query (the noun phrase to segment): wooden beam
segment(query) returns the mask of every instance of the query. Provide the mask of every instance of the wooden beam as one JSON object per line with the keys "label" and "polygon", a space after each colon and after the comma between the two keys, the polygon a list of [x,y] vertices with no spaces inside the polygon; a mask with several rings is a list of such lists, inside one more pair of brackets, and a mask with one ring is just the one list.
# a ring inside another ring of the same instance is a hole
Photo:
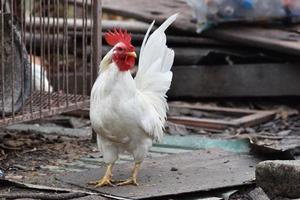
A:
{"label": "wooden beam", "polygon": [[249,46],[254,47],[258,47],[288,54],[296,55],[300,55],[300,32],[292,30],[300,26],[288,27],[252,27],[254,26],[249,27],[243,26],[239,26],[229,27],[220,27],[205,31],[203,34],[204,36],[212,38],[222,40],[220,41],[232,42],[236,44],[240,44]]}
{"label": "wooden beam", "polygon": [[180,101],[180,104],[174,103],[169,103],[169,107],[171,108],[184,109],[182,108],[190,109],[206,111],[214,112],[225,113],[232,115],[238,116],[243,115],[247,115],[255,113],[256,111],[248,109],[234,108],[222,107],[218,107],[202,105],[191,104],[185,103],[181,103]]}
{"label": "wooden beam", "polygon": [[176,33],[178,34],[178,30],[185,31],[193,30],[193,32],[189,32],[195,36],[195,24],[191,23],[192,15],[192,11],[190,7],[186,3],[184,0],[150,0],[152,1],[146,0],[103,0],[103,11],[106,12],[118,15],[136,19],[147,22],[151,22],[155,19],[158,24],[160,24],[167,18],[173,14],[180,13],[177,19],[170,27],[176,27],[177,31]]}
{"label": "wooden beam", "polygon": [[188,126],[206,129],[212,129],[223,130],[230,127],[233,127],[234,125],[233,123],[224,121],[225,120],[207,119],[201,119],[193,117],[177,116],[170,116],[169,118],[168,116],[168,121],[172,122],[173,123],[180,124]]}
{"label": "wooden beam", "polygon": [[92,72],[91,77],[93,82],[96,80],[98,72],[98,69],[101,61],[102,49],[102,22],[101,18],[102,14],[102,0],[93,0],[93,24],[92,43]]}
{"label": "wooden beam", "polygon": [[[180,36],[176,35],[172,35],[168,34],[167,37],[167,44],[170,45],[170,44],[178,46],[195,47],[205,47],[203,48],[210,47],[238,47],[238,45],[234,45],[231,43],[222,42],[220,41],[209,38],[205,38],[196,36],[186,36],[182,35]],[[140,46],[144,38],[145,32],[140,33],[134,32],[133,33],[135,34],[132,34],[132,40],[134,41],[138,41],[140,42]],[[126,29],[129,30],[130,32],[130,29]]]}
{"label": "wooden beam", "polygon": [[189,98],[218,97],[264,97],[287,96],[300,96],[300,64],[297,63],[293,64],[287,64],[283,63],[281,64],[251,64],[237,65],[229,66],[231,65],[211,66],[174,66],[172,69],[174,75],[171,88],[168,94],[169,98],[180,98],[185,97]]}

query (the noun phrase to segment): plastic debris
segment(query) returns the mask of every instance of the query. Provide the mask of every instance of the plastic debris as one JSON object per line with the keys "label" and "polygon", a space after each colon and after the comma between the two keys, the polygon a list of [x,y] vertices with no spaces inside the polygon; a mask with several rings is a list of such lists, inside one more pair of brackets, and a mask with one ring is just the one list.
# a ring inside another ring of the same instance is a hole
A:
{"label": "plastic debris", "polygon": [[0,170],[0,179],[5,179],[5,174],[3,170]]}
{"label": "plastic debris", "polygon": [[300,1],[294,0],[186,0],[187,4],[191,6],[193,10],[193,20],[197,22],[197,32],[201,32],[206,29],[212,26],[220,23],[229,22],[245,21],[250,22],[263,21],[268,22],[278,20],[293,22],[300,20]]}

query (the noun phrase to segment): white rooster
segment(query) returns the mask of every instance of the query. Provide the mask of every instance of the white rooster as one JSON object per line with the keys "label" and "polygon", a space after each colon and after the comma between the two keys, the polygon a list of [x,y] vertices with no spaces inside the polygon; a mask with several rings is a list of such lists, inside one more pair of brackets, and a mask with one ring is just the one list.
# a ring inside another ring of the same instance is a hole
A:
{"label": "white rooster", "polygon": [[135,161],[135,165],[131,177],[116,185],[124,185],[131,184],[138,185],[137,180],[138,170],[154,140],[161,141],[163,134],[167,108],[166,95],[171,83],[172,77],[172,73],[170,70],[173,64],[174,56],[174,51],[170,49],[166,46],[166,39],[165,30],[175,21],[177,14],[170,17],[157,29],[148,37],[154,23],[151,24],[144,38],[140,52],[138,70],[135,78],[132,77],[129,69],[133,68],[136,58],[135,49],[131,44],[131,36],[126,31],[116,30],[106,33],[105,36],[107,43],[113,47],[101,61],[99,75],[93,86],[91,93],[90,113],[90,117],[93,129],[96,130],[98,146],[103,155],[105,163],[108,165],[106,172],[102,179],[91,183],[99,187],[107,185],[113,185],[112,178],[112,171],[113,165],[118,158],[119,153],[126,151],[133,155]]}

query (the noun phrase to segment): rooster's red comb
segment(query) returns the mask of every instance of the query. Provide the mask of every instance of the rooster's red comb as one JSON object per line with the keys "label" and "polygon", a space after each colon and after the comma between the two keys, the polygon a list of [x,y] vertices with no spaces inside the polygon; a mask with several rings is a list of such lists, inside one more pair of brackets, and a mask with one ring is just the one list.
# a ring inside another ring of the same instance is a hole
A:
{"label": "rooster's red comb", "polygon": [[127,33],[127,30],[121,31],[123,30],[119,29],[117,31],[116,27],[113,31],[114,32],[110,31],[105,33],[105,39],[108,44],[112,46],[113,46],[120,42],[124,43],[127,46],[131,46],[131,35]]}

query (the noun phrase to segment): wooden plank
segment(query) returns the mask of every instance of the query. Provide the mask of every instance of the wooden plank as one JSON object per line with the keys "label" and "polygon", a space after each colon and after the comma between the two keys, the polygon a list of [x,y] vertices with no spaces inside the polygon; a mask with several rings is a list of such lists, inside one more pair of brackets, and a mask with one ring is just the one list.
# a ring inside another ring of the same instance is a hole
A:
{"label": "wooden plank", "polygon": [[219,66],[174,66],[172,70],[174,74],[170,92],[169,90],[168,96],[172,99],[185,97],[187,98],[214,97],[248,97],[293,96],[300,96],[300,81],[299,77],[300,73],[300,64],[286,64],[261,64],[237,65],[231,66],[227,65]]}
{"label": "wooden plank", "polygon": [[216,39],[255,47],[259,47],[279,52],[283,52],[289,54],[296,55],[300,55],[300,33],[293,30],[298,26],[282,28],[284,27],[257,27],[235,26],[231,27],[224,27],[220,28],[218,27],[204,32],[203,35],[209,37]]}
{"label": "wooden plank", "polygon": [[211,111],[224,113],[237,115],[246,115],[253,114],[257,112],[257,110],[244,109],[238,108],[218,107],[206,105],[199,105],[195,104],[181,103],[179,104],[175,102],[173,103],[169,103],[169,107],[172,108],[184,108],[200,110],[207,111]]}
{"label": "wooden plank", "polygon": [[214,129],[223,130],[227,128],[235,126],[235,124],[229,121],[212,119],[201,119],[193,117],[175,116],[170,116],[169,118],[168,116],[168,121],[172,122],[173,123],[180,124],[188,126],[202,128],[206,129],[206,128],[210,129]]}
{"label": "wooden plank", "polygon": [[276,112],[274,111],[257,111],[257,112],[247,116],[230,121],[236,125],[234,126],[239,126],[248,127],[257,125],[268,121],[272,119],[273,119],[276,114]]}
{"label": "wooden plank", "polygon": [[[57,179],[66,183],[70,183],[77,186],[118,196],[136,199],[142,199],[152,197],[160,197],[192,192],[207,191],[220,188],[238,186],[247,184],[251,184],[255,177],[255,166],[260,160],[248,155],[239,155],[213,150],[207,151],[202,150],[156,158],[146,159],[143,164],[139,176],[139,187],[133,186],[111,187],[95,188],[86,184],[88,182],[103,175],[105,170],[104,166],[99,168],[77,173],[64,173],[57,176]],[[115,165],[113,171],[115,180],[127,178],[130,174],[133,163],[125,163],[123,164]]]}
{"label": "wooden plank", "polygon": [[175,27],[179,30],[184,31],[196,30],[195,25],[191,21],[192,15],[192,11],[190,7],[186,3],[184,0],[151,0],[153,1],[145,0],[103,0],[103,11],[127,17],[136,19],[147,22],[152,22],[154,19],[160,24],[168,17],[178,12],[180,14],[177,19],[170,27]]}
{"label": "wooden plank", "polygon": [[[174,35],[168,34],[167,38],[167,42],[169,46],[171,43],[174,47],[174,45],[178,46],[199,47],[207,48],[206,47],[226,47],[230,48],[237,47],[243,48],[240,46],[230,43],[223,42],[209,38],[205,38],[197,36],[186,36],[182,35],[178,36],[179,35]],[[132,38],[133,42],[136,41],[140,42],[139,43],[140,46],[145,36],[145,32],[141,33],[134,32],[134,31],[129,29],[126,27],[124,28],[135,34],[132,34]]]}
{"label": "wooden plank", "polygon": [[184,109],[188,108],[189,109],[194,109],[207,112],[211,112],[220,113],[225,116],[231,116],[233,115],[237,118],[233,119],[229,119],[225,120],[221,119],[212,119],[203,117],[201,118],[194,117],[178,116],[169,116],[168,121],[175,123],[182,124],[188,126],[204,128],[215,129],[225,129],[231,127],[248,127],[256,125],[270,120],[274,118],[276,112],[272,111],[261,111],[257,110],[239,109],[219,107],[206,106],[187,104],[180,105],[172,104],[171,103],[170,108]]}

